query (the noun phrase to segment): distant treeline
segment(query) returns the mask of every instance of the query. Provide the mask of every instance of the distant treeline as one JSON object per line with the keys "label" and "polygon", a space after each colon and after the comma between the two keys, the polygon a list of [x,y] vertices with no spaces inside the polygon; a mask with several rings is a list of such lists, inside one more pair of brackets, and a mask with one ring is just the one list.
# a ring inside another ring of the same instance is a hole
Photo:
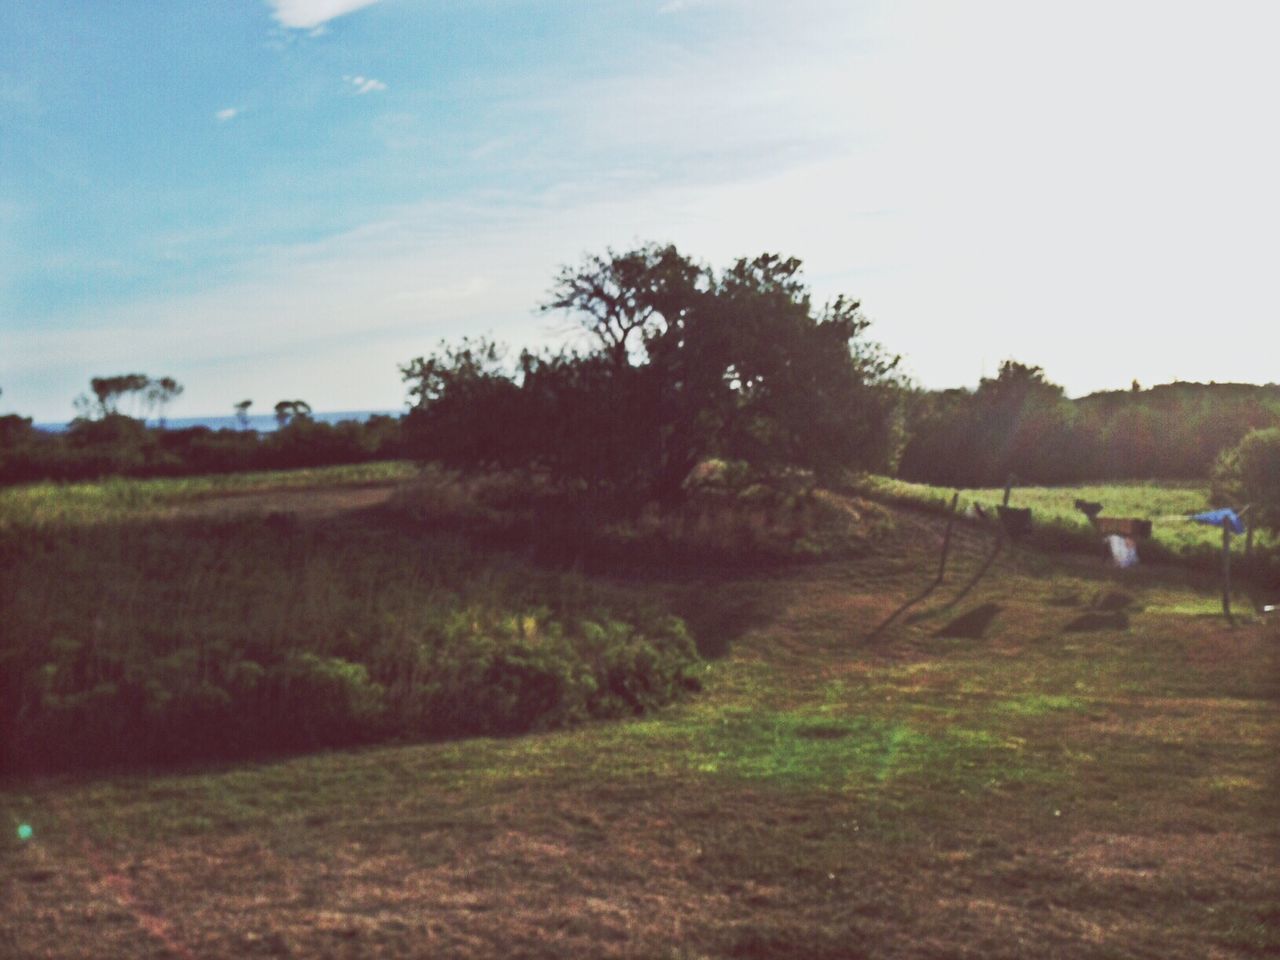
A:
{"label": "distant treeline", "polygon": [[316,421],[303,412],[292,416],[277,431],[261,434],[256,431],[198,427],[167,429],[147,426],[142,420],[119,413],[108,413],[96,418],[76,418],[64,432],[52,433],[36,428],[30,419],[11,415],[0,417],[0,483],[23,483],[43,480],[76,481],[118,475],[141,477],[174,476],[322,466],[401,458],[400,419],[379,415],[362,422],[348,421],[332,424]]}
{"label": "distant treeline", "polygon": [[[1066,399],[1062,388],[1047,381],[1041,369],[1009,361],[996,377],[982,380],[977,390],[901,391],[898,418],[899,453],[896,473],[902,479],[948,486],[1000,486],[1012,474],[1025,483],[1049,485],[1150,478],[1204,480],[1211,477],[1216,462],[1251,430],[1280,427],[1280,385],[1173,383]],[[502,380],[488,382],[498,388],[502,401],[475,389],[447,419],[454,436],[443,436],[439,409],[424,417],[424,405],[412,409],[405,432],[403,418],[381,415],[333,424],[311,418],[305,404],[290,405],[271,434],[248,429],[148,427],[142,419],[114,412],[76,418],[65,431],[54,433],[35,428],[30,417],[0,416],[0,485],[43,480],[80,481],[119,474],[125,476],[173,476],[271,469],[290,469],[412,457],[511,466],[504,461],[536,444],[532,388],[547,382],[548,364],[520,390]],[[586,423],[569,416],[563,403],[546,413],[559,426],[558,437],[576,442],[563,448],[575,453],[581,474],[644,452],[631,435],[639,419],[614,395],[612,402],[588,402],[573,409],[591,411]],[[885,440],[893,431],[891,424],[861,439],[877,449],[874,459],[885,467]],[[691,450],[672,476],[679,483],[680,472],[701,451]],[[892,418],[882,398],[871,419]],[[590,401],[603,401],[596,391],[586,391]],[[519,430],[509,420],[518,413]]]}
{"label": "distant treeline", "polygon": [[315,420],[302,400],[281,400],[274,408],[279,430],[266,436],[248,429],[250,400],[233,404],[240,430],[148,428],[145,417],[163,412],[184,388],[172,378],[130,374],[94,378],[75,405],[79,415],[64,434],[44,433],[19,416],[0,417],[0,483],[88,479],[109,475],[155,476],[330,465],[406,457],[469,471],[523,471],[553,481],[567,494],[590,492],[592,503],[672,503],[683,498],[693,468],[711,459],[733,464],[749,482],[799,476],[833,483],[861,470],[947,486],[978,487],[1003,484],[1011,474],[1024,483],[1049,485],[1133,479],[1231,479],[1225,456],[1251,431],[1280,427],[1280,385],[1178,383],[1070,398],[1037,367],[1009,360],[974,389],[915,390],[898,374],[898,359],[865,336],[869,325],[857,302],[841,296],[821,306],[813,302],[796,260],[765,254],[717,270],[689,259],[673,246],[649,245],[593,257],[561,271],[542,310],[567,312],[585,335],[576,346],[511,355],[489,340],[463,340],[401,366],[411,405],[408,415],[330,424]]}
{"label": "distant treeline", "polygon": [[976,390],[962,389],[911,394],[906,402],[905,441],[897,471],[902,479],[952,486],[977,487],[1001,485],[1012,474],[1025,483],[1044,485],[1131,479],[1208,479],[1220,454],[1236,445],[1249,431],[1280,426],[1280,385],[1172,383],[1151,388],[1103,392],[1072,400],[1065,397],[1063,388],[1046,380],[1042,369],[1007,360],[995,378],[984,378]]}

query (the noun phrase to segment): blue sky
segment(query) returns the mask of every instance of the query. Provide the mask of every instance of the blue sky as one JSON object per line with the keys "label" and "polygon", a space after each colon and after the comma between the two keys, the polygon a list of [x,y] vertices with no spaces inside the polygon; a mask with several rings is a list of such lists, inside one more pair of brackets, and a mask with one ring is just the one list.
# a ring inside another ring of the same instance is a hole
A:
{"label": "blue sky", "polygon": [[624,3],[553,0],[243,0],[218,4],[46,1],[0,5],[0,411],[62,421],[92,375],[137,371],[173,375],[187,387],[172,416],[226,413],[241,398],[266,411],[280,398],[304,397],[318,409],[400,408],[405,394],[395,365],[462,334],[490,333],[515,345],[554,342],[567,327],[535,311],[560,263],[646,240],[671,241],[716,266],[766,250],[802,257],[816,294],[860,297],[880,338],[925,386],[972,384],[1008,356],[1041,365],[1072,393],[1173,379],[1278,381],[1280,328],[1269,281],[1280,255],[1280,136],[1273,118],[1280,71],[1271,49],[1280,18],[1266,2],[1021,2],[649,0]]}

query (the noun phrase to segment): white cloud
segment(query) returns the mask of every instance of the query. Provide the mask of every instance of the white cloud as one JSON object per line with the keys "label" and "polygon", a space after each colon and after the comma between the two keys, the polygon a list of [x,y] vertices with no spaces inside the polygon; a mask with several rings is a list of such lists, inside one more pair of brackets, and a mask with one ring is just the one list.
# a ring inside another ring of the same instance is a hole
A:
{"label": "white cloud", "polygon": [[386,90],[387,86],[384,82],[371,78],[367,78],[360,75],[354,76],[344,76],[344,81],[351,84],[355,88],[356,94],[361,95]]}
{"label": "white cloud", "polygon": [[379,0],[267,0],[274,11],[274,19],[283,26],[289,28],[312,30],[333,19],[374,4]]}
{"label": "white cloud", "polygon": [[[1278,79],[1265,25],[1219,19],[1206,37],[1198,19],[1175,5],[1124,9],[1093,1],[1052,10],[1011,0],[886,7],[865,26],[834,1],[788,30],[785,13],[760,3],[761,23],[718,42],[714,58],[695,46],[645,50],[628,71],[546,91],[536,85],[512,97],[545,131],[569,132],[543,142],[522,128],[486,127],[475,157],[513,145],[544,187],[537,194],[494,180],[464,200],[406,206],[367,228],[311,244],[259,251],[237,280],[189,295],[88,310],[63,332],[35,328],[15,336],[0,353],[0,377],[20,407],[15,357],[58,357],[68,399],[102,370],[141,368],[172,373],[187,385],[186,411],[219,411],[241,396],[304,396],[320,409],[395,407],[404,394],[394,367],[446,337],[489,331],[516,345],[551,339],[549,318],[534,313],[559,265],[609,246],[672,240],[691,256],[718,266],[765,250],[801,257],[818,301],[841,292],[862,299],[879,338],[928,386],[972,385],[1007,356],[1042,366],[1073,393],[1172,378],[1273,381],[1280,337],[1267,284],[1280,250],[1273,224],[1280,221],[1280,137],[1261,118]],[[350,74],[341,80],[354,93],[384,89],[382,82]],[[1208,335],[1235,339],[1219,350],[1196,347]]]}
{"label": "white cloud", "polygon": [[215,114],[216,119],[221,122],[226,122],[236,117],[240,112],[239,108],[229,107],[217,111]]}

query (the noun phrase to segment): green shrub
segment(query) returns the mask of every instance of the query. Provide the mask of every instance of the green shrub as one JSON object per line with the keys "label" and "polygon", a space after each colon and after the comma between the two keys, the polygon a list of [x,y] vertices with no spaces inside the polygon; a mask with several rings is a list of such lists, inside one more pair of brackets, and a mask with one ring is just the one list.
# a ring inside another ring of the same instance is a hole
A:
{"label": "green shrub", "polygon": [[1213,495],[1216,502],[1240,508],[1246,503],[1251,504],[1254,512],[1254,523],[1280,533],[1280,428],[1251,431],[1234,447],[1226,451],[1219,457],[1213,472]]}
{"label": "green shrub", "polygon": [[837,508],[812,487],[812,478],[799,472],[754,481],[744,463],[708,461],[700,465],[683,501],[672,506],[651,502],[637,506],[592,501],[571,484],[556,484],[538,473],[500,472],[465,474],[430,464],[396,499],[395,510],[428,529],[453,529],[535,548],[545,559],[675,563],[706,562],[746,564],[847,553],[863,549],[868,539],[880,536],[888,525],[882,515],[865,524],[844,506]]}
{"label": "green shrub", "polygon": [[654,708],[688,689],[696,654],[683,626],[628,594],[482,552],[441,534],[425,535],[399,519],[330,526],[241,519],[136,522],[128,513],[152,509],[145,498],[132,508],[118,491],[110,496],[114,512],[97,523],[79,523],[53,507],[41,513],[64,518],[29,527],[13,516],[0,536],[0,764],[29,768],[69,769],[118,764],[222,759],[383,739],[512,733]]}

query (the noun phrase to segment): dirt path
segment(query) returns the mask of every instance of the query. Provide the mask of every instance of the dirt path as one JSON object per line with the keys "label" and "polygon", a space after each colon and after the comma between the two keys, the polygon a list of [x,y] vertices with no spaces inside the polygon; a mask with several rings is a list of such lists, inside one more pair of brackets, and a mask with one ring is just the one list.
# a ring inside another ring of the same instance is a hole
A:
{"label": "dirt path", "polygon": [[224,493],[188,502],[169,508],[165,515],[172,517],[238,517],[253,515],[281,514],[310,519],[327,519],[385,504],[400,486],[398,482],[380,482],[352,486],[308,488]]}

